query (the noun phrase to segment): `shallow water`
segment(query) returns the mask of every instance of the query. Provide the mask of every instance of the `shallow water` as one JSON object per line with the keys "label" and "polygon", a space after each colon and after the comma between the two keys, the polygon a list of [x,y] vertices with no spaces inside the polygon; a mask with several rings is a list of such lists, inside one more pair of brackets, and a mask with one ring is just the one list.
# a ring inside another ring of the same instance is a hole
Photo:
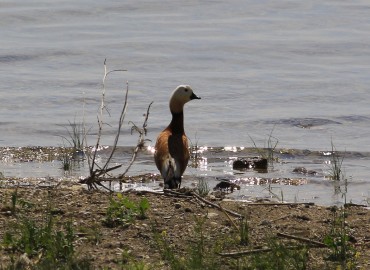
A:
{"label": "shallow water", "polygon": [[[154,141],[158,132],[169,123],[168,100],[170,92],[179,84],[190,84],[202,99],[186,104],[185,127],[189,138],[201,146],[216,147],[253,147],[253,141],[259,147],[265,146],[269,133],[279,140],[278,148],[317,151],[329,151],[333,142],[338,151],[361,153],[344,159],[346,177],[351,179],[350,190],[356,199],[370,192],[368,152],[370,144],[370,93],[369,89],[370,81],[370,22],[368,1],[312,1],[308,2],[282,1],[187,1],[185,5],[170,1],[161,2],[149,1],[54,1],[51,8],[49,1],[32,2],[17,0],[0,3],[0,21],[1,43],[0,57],[1,129],[0,146],[51,146],[68,145],[67,141],[69,122],[85,122],[90,131],[89,144],[95,143],[96,115],[100,101],[103,72],[103,60],[107,58],[108,69],[125,69],[129,71],[112,73],[106,83],[106,100],[110,115],[103,119],[113,127],[106,126],[103,144],[111,145],[127,82],[129,82],[129,104],[126,120],[140,124],[149,102],[154,101],[150,113],[147,138]],[[39,169],[32,164],[14,164],[17,173],[10,172],[2,162],[0,169],[7,175],[47,175],[55,164],[41,165]],[[230,173],[224,159],[215,155],[208,162],[207,176],[223,178]],[[119,146],[134,146],[138,137],[130,134],[130,126],[125,124]],[[308,194],[317,195],[324,190],[315,177],[297,197]],[[303,163],[326,170],[322,159],[314,161],[299,157],[287,160],[294,165]],[[136,172],[156,171],[149,157],[148,161],[138,162]],[[275,177],[290,177],[290,171],[283,165],[269,174]],[[205,172],[189,169],[187,175],[203,176]],[[329,193],[322,197],[322,203],[332,203]],[[293,195],[296,187],[290,187]]]}
{"label": "shallow water", "polygon": [[[197,156],[195,160],[195,150],[183,177],[182,186],[196,187],[201,180],[206,181],[211,191],[220,181],[229,181],[240,186],[240,189],[228,194],[229,198],[249,201],[264,200],[284,202],[310,202],[322,205],[340,205],[346,202],[364,205],[370,205],[370,192],[367,181],[367,175],[362,169],[366,167],[370,160],[370,152],[336,152],[343,162],[342,168],[345,180],[335,181],[330,179],[332,157],[330,151],[323,152],[319,151],[284,149],[275,149],[274,154],[275,162],[270,164],[269,168],[265,171],[258,171],[253,169],[243,170],[234,170],[232,164],[236,159],[256,156],[261,153],[254,148],[234,147],[199,147],[197,151]],[[47,154],[48,151],[37,149],[34,157],[28,159],[19,159],[13,154],[14,150],[3,149],[2,154],[1,170],[6,178],[0,181],[0,186],[14,185],[53,185],[61,181],[70,181],[74,182],[87,176],[89,172],[87,161],[77,161],[72,164],[72,169],[68,172],[64,172],[60,154]],[[123,185],[123,189],[132,188],[139,189],[162,190],[161,185],[162,181],[153,162],[153,149],[149,147],[139,153],[135,162],[126,176],[132,176],[132,180]],[[117,176],[125,171],[131,159],[133,148],[129,147],[119,147],[116,151],[110,167],[120,164],[124,165],[113,172],[113,176]],[[101,167],[112,149],[104,146],[98,153],[97,160]],[[294,172],[295,168],[303,168],[311,172],[306,174]],[[118,184],[113,183],[112,189],[120,190]]]}

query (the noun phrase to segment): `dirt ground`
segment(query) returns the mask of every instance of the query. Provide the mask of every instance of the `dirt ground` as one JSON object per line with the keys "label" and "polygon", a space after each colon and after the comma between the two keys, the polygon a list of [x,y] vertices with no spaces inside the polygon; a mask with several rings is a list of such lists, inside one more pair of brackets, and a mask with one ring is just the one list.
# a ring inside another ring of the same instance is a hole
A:
{"label": "dirt ground", "polygon": [[[225,265],[225,269],[234,269],[237,259],[215,254],[216,245],[221,253],[244,250],[266,248],[268,240],[280,233],[322,242],[325,235],[329,233],[333,223],[333,208],[299,204],[276,204],[260,203],[250,204],[242,202],[220,201],[210,198],[206,199],[247,217],[249,232],[249,243],[245,246],[240,245],[240,234],[235,224],[239,224],[238,218],[232,215],[227,215],[221,210],[201,201],[193,196],[181,197],[143,193],[129,193],[123,195],[136,202],[144,197],[148,199],[150,205],[146,219],[137,219],[129,226],[106,227],[103,223],[111,195],[107,192],[97,191],[89,191],[77,184],[69,184],[50,189],[44,188],[17,188],[17,200],[29,202],[33,207],[23,210],[27,217],[41,221],[51,203],[55,219],[59,224],[71,220],[77,237],[74,244],[77,255],[88,257],[95,269],[125,269],[124,265],[130,262],[143,262],[150,269],[170,269],[169,264],[163,257],[155,237],[156,233],[166,238],[169,245],[176,251],[176,255],[186,259],[191,245],[196,241],[198,224],[203,224],[202,233],[206,249]],[[346,224],[350,233],[350,243],[356,250],[356,269],[370,269],[370,212],[363,207],[352,206],[347,208]],[[18,218],[10,212],[12,193],[16,190],[11,188],[0,188],[0,247],[5,233]],[[308,269],[335,269],[335,263],[324,259],[331,253],[329,248],[311,247],[309,251]],[[0,269],[9,263],[10,251],[4,248],[0,248]],[[290,243],[304,243],[299,240],[290,240],[280,236],[277,238]],[[38,257],[29,259],[31,264],[36,261]]]}

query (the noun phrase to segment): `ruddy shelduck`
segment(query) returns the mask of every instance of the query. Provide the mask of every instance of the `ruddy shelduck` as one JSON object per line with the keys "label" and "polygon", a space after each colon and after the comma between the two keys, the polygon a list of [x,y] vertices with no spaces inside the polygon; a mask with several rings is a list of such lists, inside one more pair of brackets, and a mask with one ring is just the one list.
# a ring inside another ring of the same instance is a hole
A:
{"label": "ruddy shelduck", "polygon": [[170,189],[179,188],[181,184],[181,178],[187,166],[190,156],[188,146],[188,140],[184,131],[184,117],[183,108],[186,103],[194,99],[201,99],[194,94],[192,88],[188,85],[179,85],[173,92],[170,99],[169,105],[172,116],[172,119],[168,127],[163,130],[159,135],[156,142],[154,158],[156,165],[164,180],[164,189]]}

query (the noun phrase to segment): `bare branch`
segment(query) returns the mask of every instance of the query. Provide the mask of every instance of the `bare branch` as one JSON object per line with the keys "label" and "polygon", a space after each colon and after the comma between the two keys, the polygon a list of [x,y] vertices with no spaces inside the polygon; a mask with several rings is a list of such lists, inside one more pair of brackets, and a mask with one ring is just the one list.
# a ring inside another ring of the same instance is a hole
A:
{"label": "bare branch", "polygon": [[221,210],[226,212],[230,214],[239,218],[243,218],[244,217],[240,214],[227,209],[223,208],[219,205],[211,202],[203,198],[195,192],[192,192],[193,196],[205,203],[214,207]]}
{"label": "bare branch", "polygon": [[[125,70],[115,70],[107,71],[106,60],[105,58],[104,65],[103,87],[100,108],[97,117],[98,127],[98,131],[96,143],[91,153],[88,154],[88,158],[90,175],[79,182],[87,184],[89,189],[101,186],[107,189],[109,189],[100,183],[104,181],[112,182],[112,178],[103,178],[107,173],[123,166],[120,164],[109,168],[109,165],[117,148],[120,134],[126,114],[128,103],[128,98],[129,86],[127,81],[126,84],[126,92],[123,106],[118,123],[117,132],[109,155],[103,166],[100,167],[96,162],[97,154],[100,147],[100,143],[102,135],[103,125],[105,124],[103,120],[104,111],[108,111],[105,104],[105,92],[106,94],[105,82],[108,75],[113,72],[122,71],[127,71]],[[148,105],[147,112],[141,129],[132,122],[128,124],[132,124],[131,133],[135,131],[139,133],[139,138],[131,159],[125,171],[116,178],[117,181],[122,181],[122,179],[128,171],[134,162],[140,149],[142,149],[146,140],[145,139],[147,132],[147,125],[150,108],[153,102]]]}
{"label": "bare branch", "polygon": [[[271,248],[261,248],[259,249],[245,250],[232,252],[218,253],[220,256],[227,257],[237,257],[254,254],[259,253],[270,252],[274,250]],[[296,249],[300,247],[295,246],[289,246],[284,248],[289,249]]]}
{"label": "bare branch", "polygon": [[324,243],[313,240],[307,238],[291,235],[283,233],[278,232],[277,235],[277,236],[284,237],[290,239],[298,240],[306,243],[314,245],[319,247],[323,247],[324,248],[328,246],[324,244]]}
{"label": "bare branch", "polygon": [[145,140],[146,131],[147,123],[149,115],[150,108],[153,103],[153,100],[149,105],[147,109],[146,117],[145,118],[141,129],[137,127],[134,123],[130,122],[133,124],[134,130],[138,132],[139,134],[139,136],[138,141],[133,153],[131,160],[124,173],[120,174],[119,177],[121,179],[125,176],[128,171],[136,159],[138,152],[144,146]]}
{"label": "bare branch", "polygon": [[124,105],[121,112],[120,118],[118,124],[118,128],[114,142],[112,148],[111,152],[104,166],[103,165],[103,170],[106,170],[111,160],[116,149],[120,134],[124,119],[126,114],[128,102],[128,98],[129,86],[128,82],[126,82],[126,92],[124,101]]}

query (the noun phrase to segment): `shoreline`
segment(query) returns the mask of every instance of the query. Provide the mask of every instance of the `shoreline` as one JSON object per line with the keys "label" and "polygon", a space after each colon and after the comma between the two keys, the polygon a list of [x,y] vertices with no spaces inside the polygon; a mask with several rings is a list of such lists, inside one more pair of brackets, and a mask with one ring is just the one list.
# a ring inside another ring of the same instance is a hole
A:
{"label": "shoreline", "polygon": [[[58,229],[63,229],[63,222],[71,220],[76,237],[72,245],[80,257],[88,258],[94,268],[110,267],[114,269],[119,267],[120,263],[127,266],[142,263],[149,269],[171,269],[171,263],[164,256],[158,238],[158,233],[175,251],[175,256],[181,259],[189,257],[189,247],[199,239],[199,224],[202,224],[205,255],[208,263],[221,263],[227,269],[234,269],[233,265],[240,260],[247,264],[251,257],[246,255],[236,257],[218,255],[224,253],[268,247],[270,239],[275,239],[285,245],[302,244],[302,242],[277,236],[281,233],[321,242],[334,226],[333,211],[340,211],[335,207],[323,207],[314,205],[270,204],[251,204],[235,201],[221,201],[210,198],[214,204],[222,204],[222,209],[215,208],[194,197],[172,196],[136,192],[122,194],[135,203],[145,197],[150,205],[145,219],[137,219],[127,226],[107,227],[103,221],[106,217],[110,201],[117,193],[112,195],[107,192],[85,190],[79,183],[66,185],[63,183],[53,188],[0,188],[1,207],[0,214],[0,235],[2,240],[9,227],[24,215],[40,223],[51,205],[53,210],[53,218]],[[370,211],[358,206],[344,208],[347,214],[345,222],[352,241],[347,243],[356,250],[356,265],[365,269],[370,266],[370,244],[368,233],[370,229]],[[339,263],[324,259],[331,253],[330,248],[308,247],[308,269],[329,269]],[[248,225],[248,245],[241,245],[238,229],[239,219],[224,213],[223,208],[245,215]],[[25,208],[20,204],[15,207],[17,215],[9,214],[12,195],[16,190],[17,200],[29,203],[33,207]],[[2,248],[1,254],[2,268],[9,262],[9,250]],[[29,263],[34,265],[38,259],[30,256]],[[19,258],[22,254],[15,251],[14,258]],[[121,260],[124,253],[130,255],[123,261]],[[158,232],[157,237],[154,232]]]}

